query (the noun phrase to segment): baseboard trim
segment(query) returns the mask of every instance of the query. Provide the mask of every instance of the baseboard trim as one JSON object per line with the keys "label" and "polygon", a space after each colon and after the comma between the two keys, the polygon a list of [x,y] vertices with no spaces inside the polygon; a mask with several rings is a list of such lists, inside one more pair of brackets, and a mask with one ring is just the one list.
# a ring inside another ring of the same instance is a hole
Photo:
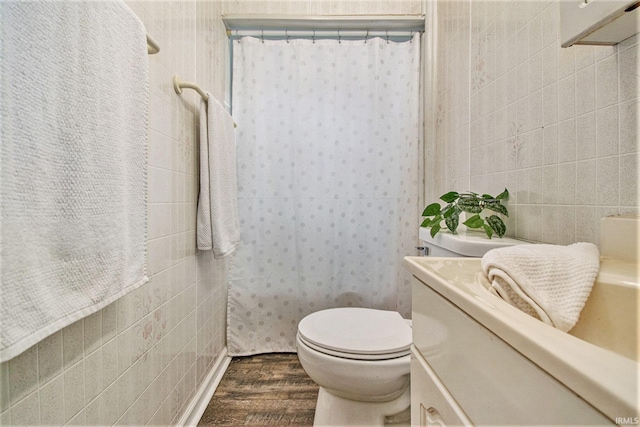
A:
{"label": "baseboard trim", "polygon": [[217,359],[212,368],[177,424],[179,426],[196,426],[200,420],[206,409],[208,404],[228,367],[232,358],[228,354],[226,346]]}

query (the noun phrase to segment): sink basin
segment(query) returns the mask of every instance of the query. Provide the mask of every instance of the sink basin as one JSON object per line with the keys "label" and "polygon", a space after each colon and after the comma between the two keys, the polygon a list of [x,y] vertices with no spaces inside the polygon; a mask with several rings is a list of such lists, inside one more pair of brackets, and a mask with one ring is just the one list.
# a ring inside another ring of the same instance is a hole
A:
{"label": "sink basin", "polygon": [[635,361],[639,361],[638,340],[638,310],[640,306],[640,289],[638,285],[638,265],[612,260],[602,259],[600,273],[585,306],[582,311],[578,322],[569,333],[574,336],[602,348],[607,349]]}
{"label": "sink basin", "polygon": [[[601,259],[599,274],[577,323],[568,333],[574,336],[601,348],[609,350],[634,361],[639,361],[638,340],[638,310],[640,306],[640,289],[637,265],[610,259]],[[477,280],[488,290],[491,284],[484,275],[479,275]],[[500,298],[491,293],[494,298]]]}

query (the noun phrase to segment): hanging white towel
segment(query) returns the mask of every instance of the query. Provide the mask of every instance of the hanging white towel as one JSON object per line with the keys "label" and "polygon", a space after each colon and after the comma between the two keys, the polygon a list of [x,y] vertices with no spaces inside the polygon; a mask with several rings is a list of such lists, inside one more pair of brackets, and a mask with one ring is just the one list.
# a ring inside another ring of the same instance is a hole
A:
{"label": "hanging white towel", "polygon": [[123,2],[69,1],[0,1],[0,66],[2,78],[0,84],[1,155],[0,160],[0,263],[0,362],[13,358],[45,337],[94,312],[146,282],[146,158],[148,91],[148,69],[144,25]]}
{"label": "hanging white towel", "polygon": [[211,94],[207,93],[208,102],[201,100],[200,113],[200,187],[197,216],[197,245],[199,250],[209,250],[213,249],[215,258],[220,258],[230,255],[237,247],[240,241],[237,196],[236,157],[234,126],[233,119],[226,110]]}
{"label": "hanging white towel", "polygon": [[492,284],[490,291],[527,313],[563,331],[568,331],[577,323],[580,313],[586,302],[599,271],[599,252],[597,247],[590,243],[578,243],[567,246],[541,244],[516,246],[491,250],[484,255],[481,262],[483,270]]}

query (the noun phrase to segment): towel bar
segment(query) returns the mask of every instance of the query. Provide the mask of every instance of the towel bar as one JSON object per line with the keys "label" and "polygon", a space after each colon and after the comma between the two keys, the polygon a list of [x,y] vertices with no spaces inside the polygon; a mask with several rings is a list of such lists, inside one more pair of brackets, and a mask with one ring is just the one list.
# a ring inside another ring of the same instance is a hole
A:
{"label": "towel bar", "polygon": [[208,101],[208,96],[197,84],[193,83],[185,82],[181,81],[178,76],[174,76],[173,81],[174,90],[177,94],[181,94],[183,89],[192,89],[196,91],[205,101]]}
{"label": "towel bar", "polygon": [[148,54],[152,55],[156,54],[160,51],[160,47],[158,43],[150,36],[148,34],[146,35]]}
{"label": "towel bar", "polygon": [[[181,81],[178,76],[173,76],[173,85],[174,89],[177,94],[182,94],[182,89],[192,89],[196,91],[204,100],[208,102],[208,96],[198,85],[194,83],[186,82]],[[234,121],[234,127],[237,127],[237,125]]]}

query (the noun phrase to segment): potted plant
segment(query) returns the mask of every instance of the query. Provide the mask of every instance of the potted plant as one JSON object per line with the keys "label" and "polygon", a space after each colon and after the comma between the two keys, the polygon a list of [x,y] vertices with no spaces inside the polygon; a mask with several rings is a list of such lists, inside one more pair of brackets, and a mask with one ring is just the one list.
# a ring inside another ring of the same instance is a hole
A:
{"label": "potted plant", "polygon": [[494,214],[482,218],[479,214],[486,210],[501,214],[508,217],[508,211],[501,201],[508,199],[510,192],[506,189],[496,197],[486,194],[480,195],[474,192],[462,193],[452,191],[443,195],[439,198],[447,204],[443,207],[437,202],[431,204],[426,207],[422,214],[426,219],[422,222],[421,227],[431,227],[430,233],[433,238],[442,228],[441,224],[444,220],[446,227],[455,235],[460,219],[461,212],[473,214],[462,223],[470,229],[483,229],[487,236],[491,239],[494,233],[502,238],[506,231],[506,226],[500,217]]}

